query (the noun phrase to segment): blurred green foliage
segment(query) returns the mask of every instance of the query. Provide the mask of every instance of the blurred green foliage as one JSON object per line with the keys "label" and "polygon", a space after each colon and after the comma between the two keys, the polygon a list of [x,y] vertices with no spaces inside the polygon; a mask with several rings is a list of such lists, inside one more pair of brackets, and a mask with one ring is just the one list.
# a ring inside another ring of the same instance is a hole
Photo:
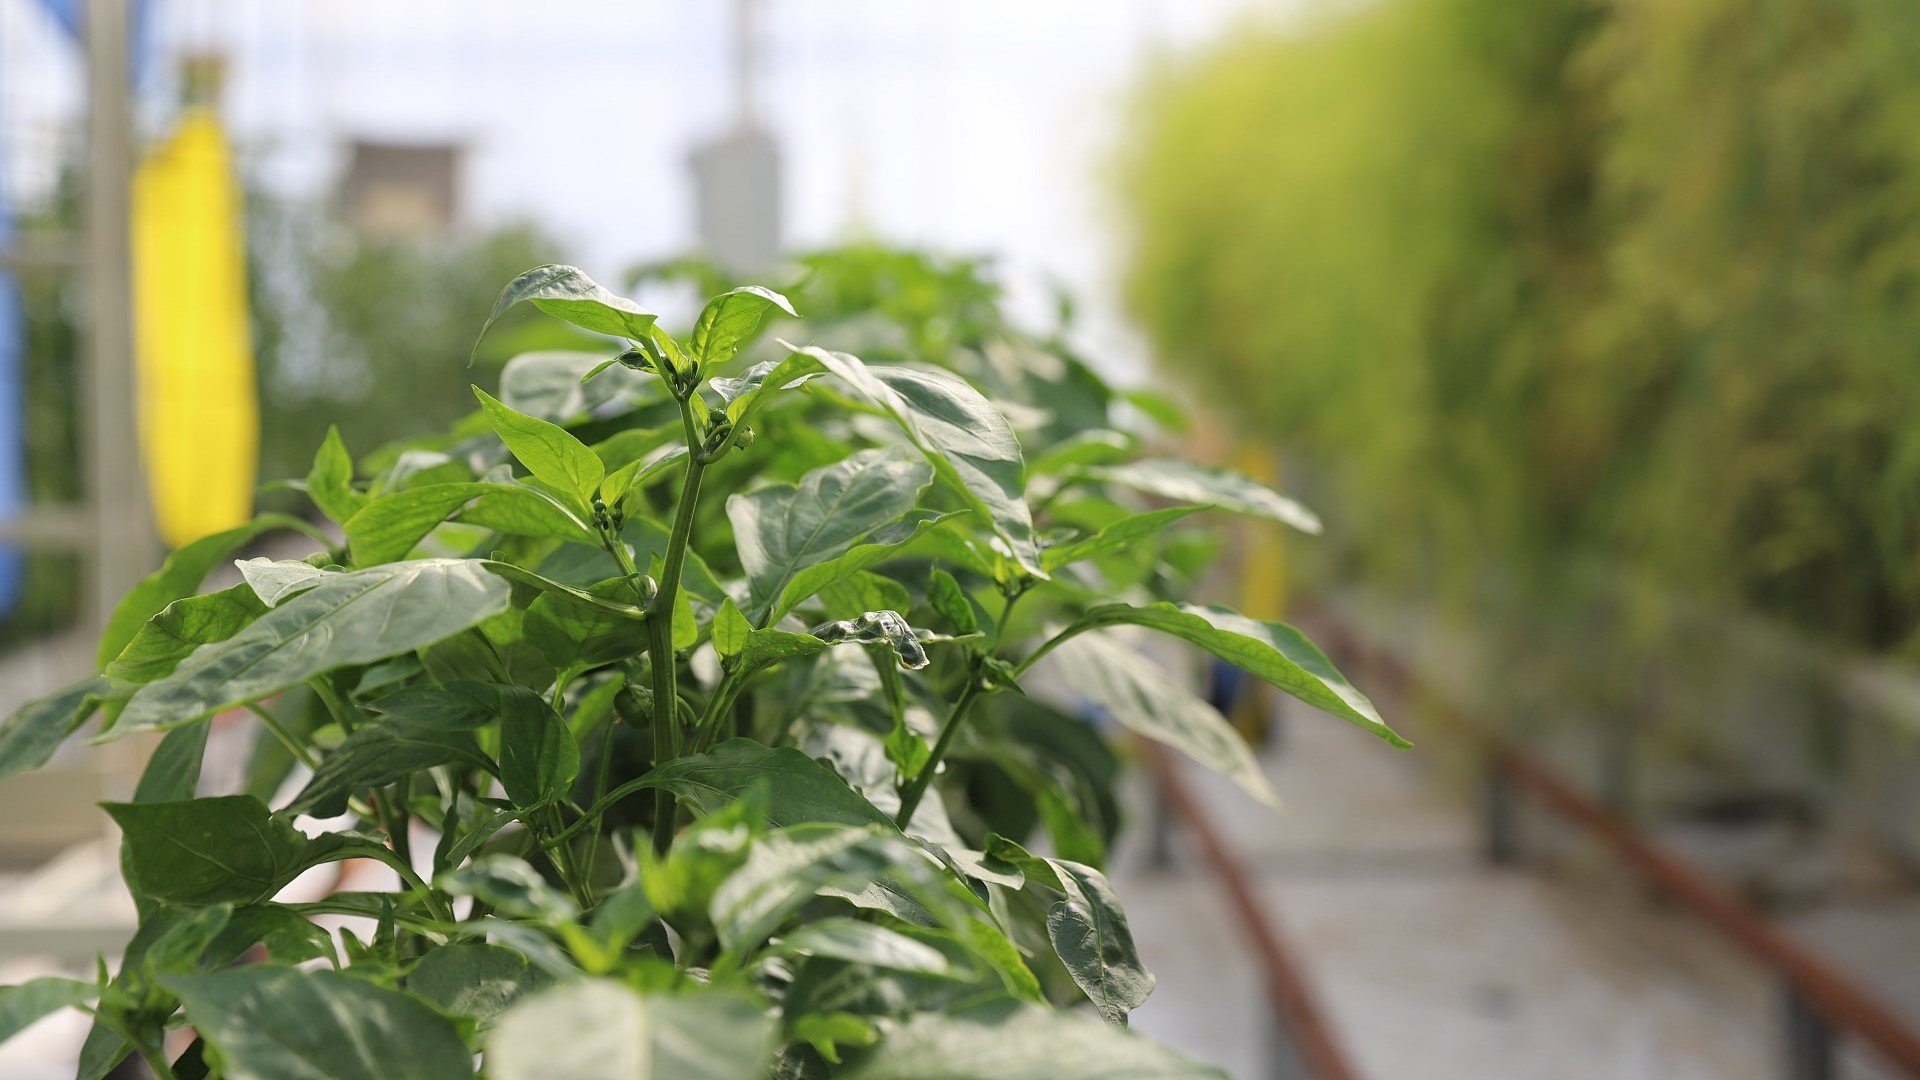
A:
{"label": "blurred green foliage", "polygon": [[1383,0],[1245,32],[1159,73],[1139,96],[1144,119],[1126,154],[1124,189],[1137,224],[1128,294],[1172,377],[1196,377],[1214,403],[1293,447],[1337,493],[1330,536],[1352,540],[1369,568],[1462,599],[1506,592],[1539,609],[1580,594],[1762,613],[1854,649],[1915,652],[1920,610],[1920,194],[1920,6],[1883,0]]}

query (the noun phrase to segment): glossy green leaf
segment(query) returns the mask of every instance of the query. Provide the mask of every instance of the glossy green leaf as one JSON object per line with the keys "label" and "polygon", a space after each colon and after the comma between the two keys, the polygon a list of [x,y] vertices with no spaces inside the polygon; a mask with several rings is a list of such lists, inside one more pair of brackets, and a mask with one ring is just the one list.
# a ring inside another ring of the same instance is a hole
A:
{"label": "glossy green leaf", "polygon": [[847,1054],[847,1064],[834,1074],[842,1080],[1104,1080],[1174,1080],[1225,1079],[1225,1072],[1197,1063],[1176,1052],[1093,1019],[1036,1005],[1000,1002],[945,1013],[921,1012],[894,1026],[874,1048]]}
{"label": "glossy green leaf", "polygon": [[254,965],[211,974],[167,976],[161,982],[182,1001],[188,1021],[218,1053],[229,1080],[464,1080],[472,1075],[471,1055],[453,1024],[429,1006],[403,993],[335,972]]}
{"label": "glossy green leaf", "polygon": [[322,841],[309,840],[283,817],[273,815],[264,803],[250,796],[225,796],[165,802],[103,804],[122,832],[126,855],[124,862],[130,888],[139,895],[180,905],[201,905],[228,902],[243,904],[269,899],[298,873],[324,858],[331,849]]}
{"label": "glossy green leaf", "polygon": [[198,649],[166,677],[141,687],[128,702],[110,735],[181,725],[223,709],[262,698],[336,668],[380,660],[438,642],[506,609],[512,589],[478,560],[430,559],[385,565],[336,575],[274,608],[231,638]]}
{"label": "glossy green leaf", "polygon": [[813,823],[769,833],[754,845],[745,863],[714,892],[709,912],[723,946],[734,952],[757,944],[775,931],[783,920],[825,888],[856,893],[885,878],[891,871],[925,858],[896,832],[881,826],[855,827]]}
{"label": "glossy green leaf", "polygon": [[714,378],[709,384],[722,399],[728,418],[738,424],[744,424],[778,391],[799,385],[826,372],[826,368],[807,352],[795,352],[777,361],[765,361],[751,367],[736,378]]}
{"label": "glossy green leaf", "polygon": [[852,355],[810,347],[796,351],[807,354],[892,418],[950,486],[984,516],[1017,564],[1034,576],[1045,577],[1033,531],[1031,511],[1024,499],[1025,471],[1021,448],[1007,419],[976,390],[952,375],[910,368],[868,366]]}
{"label": "glossy green leaf", "polygon": [[948,973],[949,967],[945,955],[918,940],[882,926],[847,918],[830,918],[811,921],[780,938],[775,944],[779,952],[810,956],[821,956],[896,970],[936,974]]}
{"label": "glossy green leaf", "polygon": [[1124,914],[1104,875],[1088,866],[1064,860],[1047,860],[1057,875],[1064,899],[1052,907],[1047,916],[1048,934],[1063,965],[1107,1021],[1124,1026],[1127,1014],[1145,1002],[1154,987],[1154,979],[1141,962]]}
{"label": "glossy green leaf", "polygon": [[680,758],[656,767],[648,776],[649,784],[667,787],[705,814],[716,813],[757,783],[766,785],[770,801],[768,821],[774,828],[811,822],[892,827],[889,819],[831,770],[793,747],[770,748],[747,739],[735,739],[720,743],[707,753]]}
{"label": "glossy green leaf", "polygon": [[236,566],[246,583],[266,606],[271,607],[288,597],[319,583],[328,572],[307,562],[298,560],[273,560],[265,558],[237,561]]}
{"label": "glossy green leaf", "polygon": [[520,463],[537,479],[555,489],[572,495],[583,509],[589,505],[605,475],[605,469],[600,457],[564,428],[550,422],[515,411],[475,386],[473,392],[479,400],[492,427]]}
{"label": "glossy green leaf", "polygon": [[1299,503],[1236,472],[1170,459],[1152,459],[1117,465],[1088,467],[1079,471],[1079,475],[1107,483],[1116,484],[1182,503],[1209,505],[1282,523],[1310,534],[1318,534],[1323,527],[1317,516]]}
{"label": "glossy green leaf", "polygon": [[173,552],[158,571],[142,580],[116,606],[101,636],[95,660],[103,668],[117,656],[150,618],[174,601],[195,594],[210,571],[228,559],[233,552],[272,530],[289,529],[304,532],[324,542],[325,538],[304,520],[284,514],[265,514],[244,525],[199,539]]}
{"label": "glossy green leaf", "polygon": [[354,469],[353,461],[344,446],[337,425],[332,425],[315,456],[306,480],[306,494],[325,515],[337,523],[344,523],[366,503],[366,495],[352,487]]}
{"label": "glossy green leaf", "polygon": [[518,302],[527,301],[543,312],[592,332],[635,340],[648,337],[657,318],[630,300],[613,294],[576,267],[554,264],[534,268],[519,275],[503,289],[480,333],[481,338],[505,311]]}
{"label": "glossy green leaf", "polygon": [[758,329],[763,318],[773,309],[797,318],[792,305],[783,295],[760,286],[742,286],[724,293],[708,302],[698,317],[689,341],[690,352],[699,370],[707,370],[732,358],[742,344],[751,338]]}
{"label": "glossy green leaf", "polygon": [[865,542],[856,544],[841,554],[804,567],[787,583],[765,621],[770,624],[776,622],[811,597],[901,554],[903,550],[923,537],[934,535],[944,516],[910,516],[876,531]]}
{"label": "glossy green leaf", "polygon": [[93,983],[57,976],[43,976],[16,985],[0,986],[0,1043],[4,1042],[38,1020],[63,1008],[80,1006],[92,1002],[99,994],[99,987]]}
{"label": "glossy green leaf", "polygon": [[929,606],[952,625],[957,633],[971,633],[979,629],[978,616],[971,600],[953,576],[943,568],[935,567],[928,573],[927,598]]}
{"label": "glossy green leaf", "polygon": [[252,587],[243,583],[227,590],[176,600],[144,625],[117,657],[105,667],[105,675],[119,683],[148,684],[169,674],[198,647],[231,638],[268,610]]}
{"label": "glossy green leaf", "polygon": [[730,497],[726,506],[750,592],[749,614],[756,625],[763,625],[795,575],[804,568],[843,553],[863,537],[910,511],[932,478],[932,468],[901,450],[866,450],[808,473],[797,486],[778,485]]}
{"label": "glossy green leaf", "polygon": [[107,678],[95,676],[70,685],[46,697],[30,701],[0,723],[0,778],[39,767],[51,759],[58,747],[94,714],[104,696],[110,692]]}
{"label": "glossy green leaf", "polygon": [[549,981],[538,969],[532,967],[523,955],[511,949],[486,943],[457,943],[431,949],[407,976],[406,991],[423,999],[444,1013],[487,1021]]}
{"label": "glossy green leaf", "polygon": [[465,481],[421,486],[386,494],[375,500],[343,526],[355,564],[363,568],[403,559],[443,521],[471,506],[473,512],[462,520],[515,535],[548,536],[585,543],[596,542],[592,533],[578,517],[543,494],[522,485]]}
{"label": "glossy green leaf", "polygon": [[[624,396],[641,392],[649,383],[644,376],[606,358],[605,353],[576,350],[543,350],[517,354],[500,370],[498,400],[515,411],[559,424],[570,423]],[[588,382],[584,377],[602,363],[615,365],[611,371]]]}
{"label": "glossy green leaf", "polygon": [[1335,669],[1330,660],[1299,631],[1283,623],[1259,621],[1220,606],[1162,602],[1148,605],[1106,604],[1090,608],[1074,625],[1083,626],[1139,625],[1164,632],[1192,643],[1301,700],[1364,729],[1400,748],[1412,745],[1388,727],[1372,704]]}
{"label": "glossy green leaf", "polygon": [[525,860],[504,854],[481,856],[462,867],[437,876],[434,885],[455,895],[472,896],[485,901],[504,915],[535,919],[553,926],[573,919],[578,914],[571,900],[548,884]]}
{"label": "glossy green leaf", "polygon": [[1052,660],[1066,685],[1105,710],[1115,721],[1147,737],[1163,742],[1227,777],[1263,803],[1276,807],[1279,801],[1243,739],[1214,708],[1177,686],[1169,675],[1134,650],[1094,633],[1072,638],[1054,652]]}
{"label": "glossy green leaf", "polygon": [[765,1009],[741,994],[715,990],[674,994],[648,994],[646,999],[652,1034],[653,1077],[662,1080],[752,1080],[769,1076],[778,1039],[778,1025]]}
{"label": "glossy green leaf", "polygon": [[614,981],[585,980],[535,993],[501,1015],[486,1044],[485,1065],[490,1080],[550,1080],[561,1076],[574,1080],[626,1080],[662,1076],[653,1064],[653,1037],[646,1002],[637,994]]}
{"label": "glossy green leaf", "polygon": [[567,724],[541,696],[523,687],[499,686],[501,733],[500,772],[502,784],[514,806],[523,809],[546,805],[564,796],[579,773],[580,751]]}
{"label": "glossy green leaf", "polygon": [[852,643],[884,646],[893,652],[901,667],[913,670],[927,667],[929,660],[920,639],[901,615],[892,611],[865,612],[856,619],[831,622],[814,628],[810,634],[828,644]]}
{"label": "glossy green leaf", "polygon": [[[647,632],[643,622],[621,612],[585,602],[567,593],[548,591],[535,598],[527,609],[523,630],[528,642],[538,649],[557,670],[573,665],[589,667],[639,655],[647,649]],[[597,597],[624,605],[638,606],[642,596],[635,591],[635,583],[620,578],[595,583],[585,591]]]}
{"label": "glossy green leaf", "polygon": [[1152,537],[1203,507],[1183,506],[1135,514],[1106,525],[1091,535],[1042,549],[1042,562],[1050,571],[1075,562],[1121,550],[1132,544]]}

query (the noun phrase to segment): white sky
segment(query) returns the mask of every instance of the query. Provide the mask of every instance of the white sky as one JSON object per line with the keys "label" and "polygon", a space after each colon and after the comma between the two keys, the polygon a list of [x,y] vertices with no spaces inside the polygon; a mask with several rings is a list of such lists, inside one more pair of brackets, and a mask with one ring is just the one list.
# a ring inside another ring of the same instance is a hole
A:
{"label": "white sky", "polygon": [[[587,271],[612,279],[633,262],[684,251],[693,241],[688,149],[730,122],[730,3],[721,0],[164,0],[156,30],[163,50],[220,48],[232,59],[225,110],[252,179],[289,195],[324,193],[340,167],[339,149],[350,137],[464,139],[470,146],[464,192],[474,224],[529,218],[544,224]],[[787,243],[801,246],[832,242],[860,226],[880,237],[999,257],[1018,300],[1037,313],[1048,276],[1067,282],[1086,300],[1088,344],[1115,370],[1137,370],[1138,354],[1116,319],[1110,295],[1118,270],[1105,158],[1121,132],[1125,90],[1146,64],[1228,30],[1241,10],[1275,0],[765,0],[763,113],[782,145]],[[77,59],[32,0],[0,0],[0,130],[7,142],[9,187],[30,199],[79,107]]]}

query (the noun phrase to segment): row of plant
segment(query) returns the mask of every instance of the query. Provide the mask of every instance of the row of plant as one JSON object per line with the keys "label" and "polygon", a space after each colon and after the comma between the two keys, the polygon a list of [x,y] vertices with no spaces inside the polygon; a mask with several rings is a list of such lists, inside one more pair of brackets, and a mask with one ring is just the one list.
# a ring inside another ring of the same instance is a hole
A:
{"label": "row of plant", "polygon": [[[335,530],[276,515],[179,550],[121,604],[99,647],[102,671],[0,724],[0,775],[39,765],[96,714],[100,741],[163,733],[130,802],[109,805],[140,924],[116,970],[0,988],[0,1038],[63,1006],[93,1014],[78,1075],[95,1080],[135,1053],[160,1076],[444,1078],[487,1077],[1071,1077],[1212,1075],[1212,1071],[1123,1030],[1153,986],[1101,867],[1118,824],[1118,753],[1087,715],[1173,746],[1271,801],[1254,758],[1225,720],[1114,635],[1133,626],[1189,642],[1397,745],[1374,709],[1299,632],[1184,600],[1210,549],[1197,516],[1227,510],[1315,528],[1306,510],[1245,478],[1156,456],[1123,418],[1165,403],[1117,392],[1061,343],[1012,330],[976,269],[870,249],[815,258],[795,295],[826,317],[778,331],[861,342],[867,356],[755,337],[797,311],[785,295],[751,285],[721,292],[682,335],[569,266],[537,267],[508,285],[493,315],[522,302],[623,345],[617,352],[541,352],[517,357],[452,430],[354,458],[331,433],[300,485]],[[211,718],[247,712],[260,734],[244,793],[199,795]],[[240,561],[241,584],[199,595],[209,571],[268,529],[311,534],[308,559]],[[393,886],[279,900],[296,877],[341,860],[377,860]]]}
{"label": "row of plant", "polygon": [[[1169,70],[1141,95],[1145,121],[1130,147],[1127,192],[1137,230],[1131,296],[1163,355],[1259,430],[1280,429],[1324,474],[1370,572],[1406,571],[1422,594],[1444,590],[1484,611],[1517,595],[1513,618],[1577,627],[1595,607],[1621,610],[1617,625],[1571,643],[1591,655],[1636,637],[1656,663],[1682,642],[1687,607],[1753,612],[1850,649],[1912,656],[1920,611],[1920,444],[1910,418],[1920,394],[1913,249],[1920,234],[1920,140],[1910,119],[1920,104],[1920,28],[1910,7],[1871,0],[1569,0],[1517,5],[1491,0],[1393,0],[1329,9],[1244,33]],[[1619,681],[1617,650],[1592,668],[1595,679]]]}

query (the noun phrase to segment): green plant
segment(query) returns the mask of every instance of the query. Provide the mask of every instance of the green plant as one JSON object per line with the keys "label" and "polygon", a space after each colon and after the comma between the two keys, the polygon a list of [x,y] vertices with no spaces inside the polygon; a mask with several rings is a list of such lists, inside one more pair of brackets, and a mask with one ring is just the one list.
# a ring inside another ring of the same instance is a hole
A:
{"label": "green plant", "polygon": [[[521,302],[627,345],[621,352],[523,355],[450,433],[379,451],[358,467],[331,432],[302,485],[345,542],[279,517],[184,548],[123,602],[99,649],[103,671],[0,725],[0,775],[39,764],[97,711],[104,739],[164,731],[132,801],[111,805],[141,923],[117,973],[0,989],[0,1034],[64,1005],[95,1015],[80,1074],[94,1079],[132,1051],[165,1076],[466,1078],[480,1052],[488,1077],[1020,1076],[1201,1075],[1210,1071],[1120,1030],[1153,985],[1099,865],[1114,827],[1113,754],[1083,720],[1025,687],[1044,670],[1125,727],[1178,748],[1271,800],[1249,752],[1222,718],[1104,633],[1131,624],[1182,638],[1394,743],[1400,741],[1312,645],[1291,628],[1164,598],[1184,591],[1185,517],[1214,507],[1313,525],[1305,510],[1241,477],[1138,456],[1139,439],[1105,422],[1024,453],[1006,413],[952,372],[782,344],[759,362],[736,361],[768,318],[793,315],[783,295],[747,285],[713,298],[684,337],[571,267],[542,266],[509,284],[493,315]],[[1037,429],[1066,407],[1106,410],[1113,393],[1081,363],[992,321],[951,342],[950,366],[990,344],[1033,361],[1012,383],[1051,388],[1006,406]],[[248,709],[263,732],[246,793],[194,798],[210,717]],[[243,560],[241,585],[195,596],[209,568],[262,529],[307,528],[324,547],[305,560]],[[351,858],[384,863],[394,886],[297,902],[276,897],[309,868]],[[184,1023],[198,1035],[183,1057],[167,1061],[162,1037]],[[309,918],[357,916],[365,932],[330,936]],[[230,966],[258,944],[266,962]],[[1083,1001],[1100,1019],[1052,1008]]]}

